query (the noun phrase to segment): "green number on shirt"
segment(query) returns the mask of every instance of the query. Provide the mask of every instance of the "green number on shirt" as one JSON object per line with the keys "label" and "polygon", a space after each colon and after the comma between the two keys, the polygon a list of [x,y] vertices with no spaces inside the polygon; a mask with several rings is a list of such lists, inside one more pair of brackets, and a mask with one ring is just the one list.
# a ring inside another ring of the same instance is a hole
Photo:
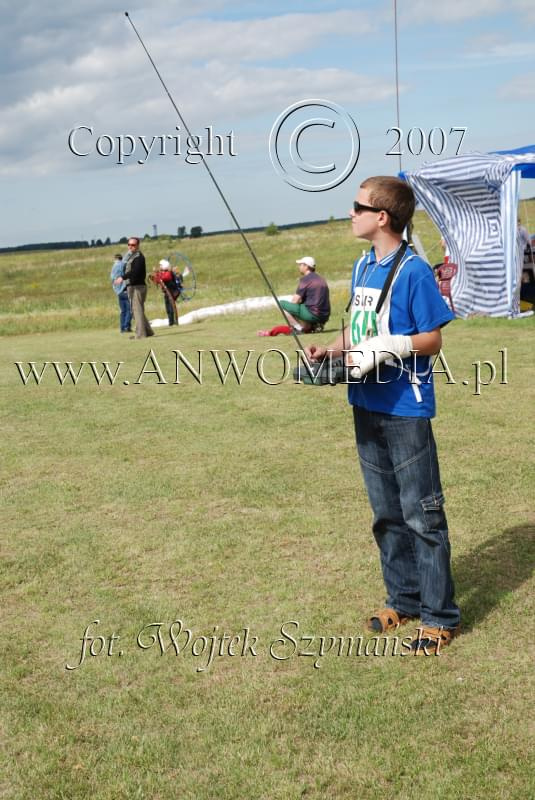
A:
{"label": "green number on shirt", "polygon": [[358,311],[354,313],[351,325],[351,335],[352,345],[358,345],[364,339],[368,337],[377,335],[378,331],[377,326],[377,313],[373,310],[368,311]]}

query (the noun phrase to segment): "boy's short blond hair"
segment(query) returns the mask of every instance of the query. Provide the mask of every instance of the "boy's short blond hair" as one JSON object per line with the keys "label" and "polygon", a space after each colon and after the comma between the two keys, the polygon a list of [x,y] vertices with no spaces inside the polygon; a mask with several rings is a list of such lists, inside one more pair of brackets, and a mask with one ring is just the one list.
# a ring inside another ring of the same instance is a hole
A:
{"label": "boy's short blond hair", "polygon": [[415,198],[411,187],[402,179],[390,176],[375,176],[366,179],[361,184],[361,188],[368,189],[370,204],[379,209],[384,210],[389,214],[391,231],[401,234],[413,216],[415,208]]}

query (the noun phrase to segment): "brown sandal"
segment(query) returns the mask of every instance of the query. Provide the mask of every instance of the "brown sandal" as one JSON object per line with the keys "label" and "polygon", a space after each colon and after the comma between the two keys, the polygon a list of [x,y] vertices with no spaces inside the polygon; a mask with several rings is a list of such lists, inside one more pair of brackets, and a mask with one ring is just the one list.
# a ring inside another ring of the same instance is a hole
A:
{"label": "brown sandal", "polygon": [[459,632],[460,625],[453,629],[445,629],[441,627],[436,627],[422,626],[417,629],[417,635],[413,640],[411,644],[411,649],[414,655],[440,655],[441,648],[448,646],[452,640]]}
{"label": "brown sandal", "polygon": [[397,629],[401,625],[416,617],[404,615],[391,608],[386,608],[374,613],[367,621],[367,629],[375,633],[383,633],[389,630]]}

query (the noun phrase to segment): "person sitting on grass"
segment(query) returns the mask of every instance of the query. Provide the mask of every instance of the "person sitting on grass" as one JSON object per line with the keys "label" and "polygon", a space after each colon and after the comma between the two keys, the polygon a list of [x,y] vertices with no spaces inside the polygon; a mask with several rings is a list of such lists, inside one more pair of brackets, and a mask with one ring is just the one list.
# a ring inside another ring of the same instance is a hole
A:
{"label": "person sitting on grass", "polygon": [[297,287],[296,292],[291,301],[280,300],[280,304],[290,325],[280,325],[270,329],[258,331],[258,336],[274,336],[280,334],[291,334],[292,328],[299,333],[306,333],[322,330],[330,315],[330,306],[329,289],[326,280],[315,272],[316,264],[314,257],[306,256],[296,261],[302,276]]}
{"label": "person sitting on grass", "polygon": [[[455,317],[438,291],[431,268],[402,241],[402,234],[414,213],[415,201],[411,187],[399,178],[380,176],[366,179],[361,185],[350,213],[353,235],[371,242],[371,251],[354,263],[351,287],[352,295],[350,325],[329,347],[312,345],[305,350],[311,360],[322,361],[330,350],[336,358],[346,353],[354,382],[348,382],[349,399],[353,412],[359,460],[373,514],[373,533],[378,546],[386,593],[385,607],[369,616],[367,627],[376,634],[394,630],[409,620],[421,618],[421,624],[410,646],[415,655],[437,654],[457,633],[461,614],[454,600],[454,589],[450,565],[450,549],[436,447],[430,420],[436,414],[431,357],[440,351],[442,341],[441,328]],[[390,276],[394,279],[382,298],[381,291]]]}

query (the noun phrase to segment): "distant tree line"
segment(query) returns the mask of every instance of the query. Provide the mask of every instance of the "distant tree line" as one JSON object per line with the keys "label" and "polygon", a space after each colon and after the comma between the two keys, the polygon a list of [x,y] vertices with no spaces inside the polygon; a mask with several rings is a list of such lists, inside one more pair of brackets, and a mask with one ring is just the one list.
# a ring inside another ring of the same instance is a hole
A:
{"label": "distant tree line", "polygon": [[[115,243],[111,241],[109,236],[103,242],[101,238],[88,241],[70,241],[39,243],[0,248],[0,253],[49,250],[82,249],[86,248],[110,246],[114,244],[127,244],[128,238],[123,236]],[[278,225],[272,223],[266,228],[262,226],[243,228],[243,231],[248,233],[264,231],[270,236],[282,230],[325,224],[335,219],[331,216],[329,220],[319,220]],[[189,237],[193,239],[203,236],[211,236],[235,232],[235,228],[216,231],[204,232],[202,226],[192,226],[190,230]],[[186,226],[178,226],[176,238],[181,239],[186,238]],[[144,240],[158,239],[158,237],[152,237],[145,233]]]}
{"label": "distant tree line", "polygon": [[90,245],[88,241],[71,241],[67,242],[57,242],[39,243],[22,245],[10,247],[0,248],[0,252],[36,251],[37,250],[53,250],[76,249],[88,248]]}

